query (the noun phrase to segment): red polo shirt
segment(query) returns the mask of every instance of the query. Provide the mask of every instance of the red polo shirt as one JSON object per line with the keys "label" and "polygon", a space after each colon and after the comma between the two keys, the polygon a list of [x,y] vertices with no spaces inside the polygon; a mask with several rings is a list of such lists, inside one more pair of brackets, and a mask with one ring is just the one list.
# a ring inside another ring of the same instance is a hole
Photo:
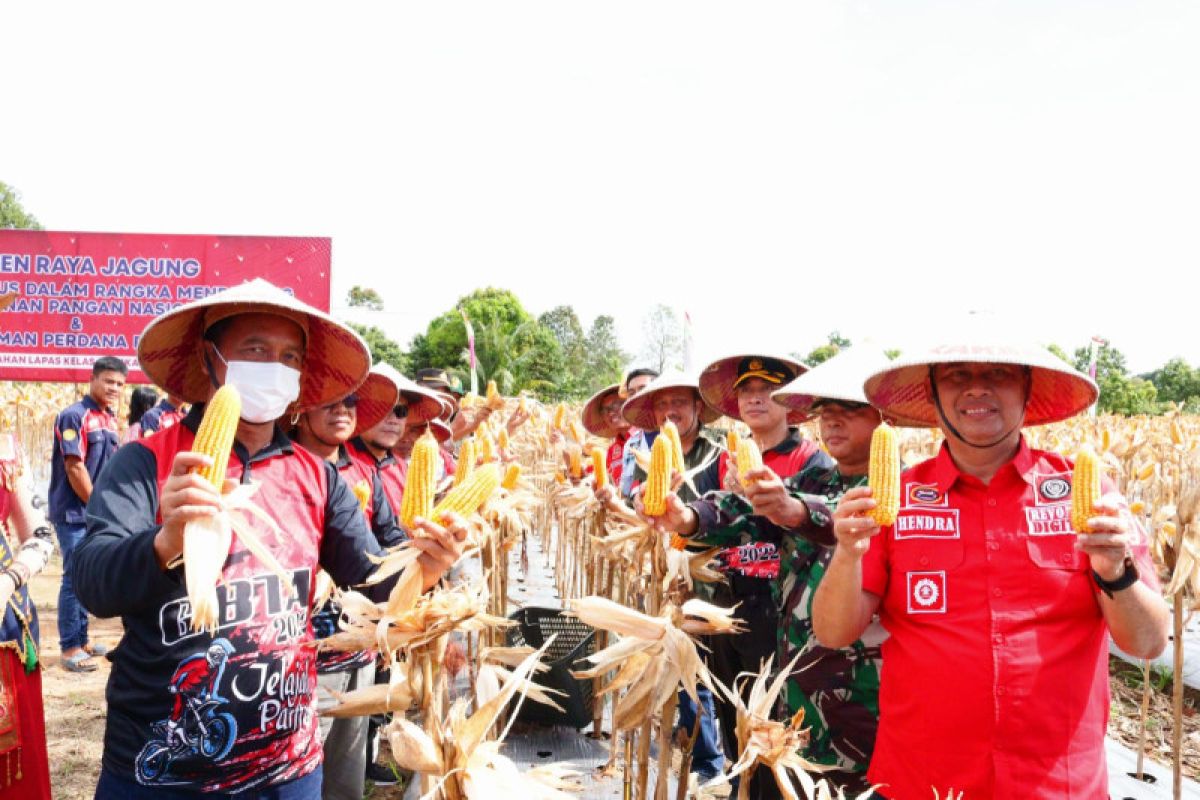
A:
{"label": "red polo shirt", "polygon": [[[1087,556],[1076,548],[1070,520],[1071,462],[1057,454],[1029,449],[1023,438],[1017,455],[986,484],[957,470],[945,445],[936,457],[903,472],[902,505],[896,523],[877,535],[863,561],[863,588],[881,597],[880,618],[891,635],[884,643],[878,736],[868,776],[887,798],[923,800],[952,788],[971,798],[1107,798],[1104,742],[1109,706],[1107,632]],[[1143,582],[1158,588],[1144,533],[1133,553]]]}

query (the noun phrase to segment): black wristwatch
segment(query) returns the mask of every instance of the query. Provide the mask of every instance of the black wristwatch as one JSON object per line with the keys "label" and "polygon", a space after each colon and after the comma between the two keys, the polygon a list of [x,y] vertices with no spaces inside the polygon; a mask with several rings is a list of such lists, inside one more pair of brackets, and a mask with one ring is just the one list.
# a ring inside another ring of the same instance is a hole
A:
{"label": "black wristwatch", "polygon": [[1131,557],[1127,555],[1124,560],[1124,573],[1116,579],[1111,581],[1106,581],[1097,573],[1093,570],[1093,578],[1099,588],[1111,599],[1114,593],[1128,588],[1137,582],[1139,578],[1139,573]]}

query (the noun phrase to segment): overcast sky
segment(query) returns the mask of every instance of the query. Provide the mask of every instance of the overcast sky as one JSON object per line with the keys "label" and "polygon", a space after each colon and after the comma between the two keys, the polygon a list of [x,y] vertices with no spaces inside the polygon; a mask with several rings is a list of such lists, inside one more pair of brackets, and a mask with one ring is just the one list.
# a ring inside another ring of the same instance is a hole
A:
{"label": "overcast sky", "polygon": [[22,3],[6,7],[0,29],[6,79],[0,106],[0,179],[21,191],[24,205],[49,229],[167,233],[326,235],[334,240],[334,310],[354,283],[379,289],[389,312],[370,318],[404,343],[461,295],[486,284],[512,289],[533,314],[570,303],[587,326],[597,314],[613,314],[627,349],[639,350],[644,313],[660,301],[691,312],[698,359],[743,349],[808,352],[832,330],[902,348],[915,335],[939,329],[956,308],[1013,317],[1026,334],[1073,349],[1097,333],[1125,352],[1134,371],[1151,370],[1177,354],[1200,365],[1197,290],[1200,278],[1200,3],[1094,0],[844,0],[840,2],[455,2],[428,3]]}

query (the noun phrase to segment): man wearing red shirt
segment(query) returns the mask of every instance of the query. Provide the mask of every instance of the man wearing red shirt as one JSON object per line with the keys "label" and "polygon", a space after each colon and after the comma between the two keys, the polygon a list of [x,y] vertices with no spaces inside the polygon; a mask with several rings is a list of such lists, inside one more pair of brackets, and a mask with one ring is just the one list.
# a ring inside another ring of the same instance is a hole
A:
{"label": "man wearing red shirt", "polygon": [[911,425],[939,426],[947,438],[938,456],[902,473],[901,509],[894,525],[881,527],[863,514],[875,505],[867,486],[847,492],[834,514],[835,551],[813,604],[814,632],[824,645],[838,648],[856,639],[876,612],[891,635],[883,645],[880,724],[869,776],[884,797],[906,800],[953,788],[971,798],[1106,798],[1107,773],[1103,743],[1109,706],[1107,664],[1108,633],[1126,653],[1151,659],[1166,647],[1168,620],[1144,537],[1118,494],[1106,495],[1086,533],[1071,530],[1071,462],[1058,454],[1030,449],[1020,427],[1064,420],[1087,408],[1097,397],[1096,385],[1040,347],[1014,345],[979,336],[977,341],[941,345],[915,357],[900,359],[866,380],[866,396],[886,414]]}

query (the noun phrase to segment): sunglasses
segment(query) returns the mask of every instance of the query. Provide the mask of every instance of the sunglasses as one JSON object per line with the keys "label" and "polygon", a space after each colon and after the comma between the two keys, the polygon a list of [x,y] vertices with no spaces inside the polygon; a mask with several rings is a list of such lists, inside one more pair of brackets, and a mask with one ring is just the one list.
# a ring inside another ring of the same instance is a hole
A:
{"label": "sunglasses", "polygon": [[403,419],[407,417],[409,413],[409,408],[407,405],[399,404],[392,409],[392,413],[395,417]]}
{"label": "sunglasses", "polygon": [[343,406],[348,409],[355,409],[359,400],[356,395],[352,394],[343,399],[329,404],[323,407],[324,411],[329,412],[333,411],[340,406]]}

